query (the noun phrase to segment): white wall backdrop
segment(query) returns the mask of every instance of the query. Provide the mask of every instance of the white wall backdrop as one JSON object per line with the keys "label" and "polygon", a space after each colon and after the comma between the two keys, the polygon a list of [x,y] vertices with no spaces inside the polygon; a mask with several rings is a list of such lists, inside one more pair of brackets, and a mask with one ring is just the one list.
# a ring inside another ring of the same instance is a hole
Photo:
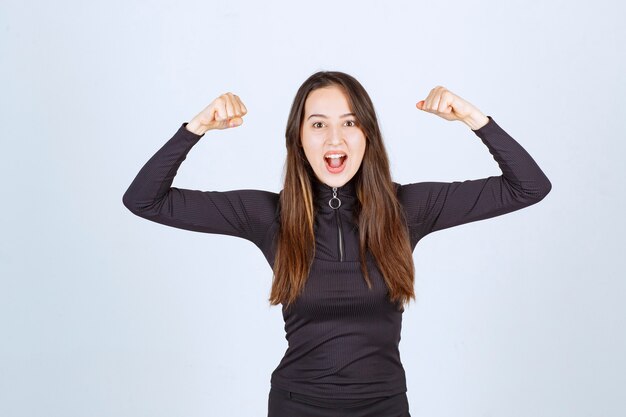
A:
{"label": "white wall backdrop", "polygon": [[221,93],[232,91],[240,96],[249,110],[242,128],[210,132],[192,149],[173,184],[178,187],[211,190],[255,188],[279,192],[285,152],[284,131],[290,104],[300,83],[317,70],[340,70],[354,75],[369,92],[375,104],[392,163],[393,178],[399,182],[463,180],[501,174],[485,145],[466,127],[414,108],[436,84],[446,86],[490,115],[529,151],[553,183],[553,190],[541,203],[513,213],[437,232],[423,239],[415,250],[417,301],[405,310],[401,348],[412,416],[616,417],[626,415],[626,295],[624,250],[626,75],[622,2],[453,0],[446,2],[317,1],[313,2],[171,1],[44,2],[4,0],[0,6],[0,128],[3,188],[0,211],[0,415],[9,417],[259,416],[266,416],[269,378],[286,349],[280,307],[268,307],[272,271],[259,250],[248,240],[165,227],[134,216],[122,204],[122,195],[142,165],[181,126]]}

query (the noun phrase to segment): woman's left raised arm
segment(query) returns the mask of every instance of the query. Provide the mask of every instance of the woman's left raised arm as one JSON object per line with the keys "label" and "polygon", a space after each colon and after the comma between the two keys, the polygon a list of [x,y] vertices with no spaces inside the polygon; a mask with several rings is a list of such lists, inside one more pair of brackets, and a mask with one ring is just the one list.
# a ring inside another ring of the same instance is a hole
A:
{"label": "woman's left raised arm", "polygon": [[417,103],[416,107],[421,110],[433,113],[447,120],[458,120],[468,125],[487,147],[502,171],[502,175],[472,180],[448,182],[423,182],[401,185],[398,189],[398,197],[403,205],[409,225],[414,233],[413,245],[422,237],[431,232],[470,222],[493,217],[520,209],[539,202],[550,192],[552,186],[550,181],[527,151],[505,131],[490,116],[486,116],[470,103],[441,86],[436,86],[425,99]]}

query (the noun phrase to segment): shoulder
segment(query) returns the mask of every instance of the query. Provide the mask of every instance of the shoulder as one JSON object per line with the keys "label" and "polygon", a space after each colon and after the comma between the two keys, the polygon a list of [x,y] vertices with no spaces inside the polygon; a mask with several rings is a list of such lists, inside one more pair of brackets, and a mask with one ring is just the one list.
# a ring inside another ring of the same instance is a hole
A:
{"label": "shoulder", "polygon": [[279,193],[258,189],[235,189],[237,190],[219,191],[208,191],[213,196],[209,198],[215,206],[222,212],[228,213],[231,209],[237,212],[247,220],[259,224],[266,224],[270,223],[275,219],[278,212]]}
{"label": "shoulder", "polygon": [[274,214],[278,212],[278,207],[282,190],[278,192],[256,189],[244,189],[242,190],[238,190],[240,196],[253,206],[266,212]]}
{"label": "shoulder", "polygon": [[431,182],[417,182],[413,183],[401,184],[396,182],[392,182],[394,186],[396,191],[396,195],[401,203],[407,203],[422,199],[426,197],[433,192],[434,189],[438,188],[437,185],[439,183]]}

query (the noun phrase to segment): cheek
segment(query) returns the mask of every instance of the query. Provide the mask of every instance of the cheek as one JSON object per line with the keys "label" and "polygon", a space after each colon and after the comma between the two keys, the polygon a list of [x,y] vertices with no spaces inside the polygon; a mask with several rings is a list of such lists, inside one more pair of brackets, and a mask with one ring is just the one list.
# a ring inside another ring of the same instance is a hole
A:
{"label": "cheek", "polygon": [[314,164],[319,161],[316,161],[318,153],[315,148],[311,148],[310,146],[304,146],[303,144],[303,148],[304,154],[307,160],[310,164]]}
{"label": "cheek", "polygon": [[309,161],[315,161],[316,159],[320,159],[321,152],[321,148],[315,138],[309,137],[303,137],[302,144],[303,149],[306,156]]}
{"label": "cheek", "polygon": [[364,156],[365,151],[367,144],[366,140],[364,136],[360,136],[355,142],[355,144],[354,148],[356,151],[355,153],[357,156],[359,164],[360,164]]}
{"label": "cheek", "polygon": [[301,139],[300,143],[303,152],[307,158],[308,159],[311,153],[310,146],[310,142],[306,137],[302,136]]}

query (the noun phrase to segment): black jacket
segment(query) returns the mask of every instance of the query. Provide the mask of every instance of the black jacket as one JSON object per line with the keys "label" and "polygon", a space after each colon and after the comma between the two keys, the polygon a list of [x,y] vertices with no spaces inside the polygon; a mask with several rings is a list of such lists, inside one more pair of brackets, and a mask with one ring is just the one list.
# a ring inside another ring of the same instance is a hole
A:
{"label": "black jacket", "polygon": [[[405,374],[398,351],[403,311],[388,301],[386,286],[376,265],[368,259],[370,275],[374,288],[369,290],[360,270],[358,233],[352,214],[357,201],[353,179],[336,191],[342,206],[332,209],[328,202],[333,195],[332,188],[316,180],[314,186],[317,211],[315,222],[316,249],[314,262],[303,293],[289,311],[282,307],[288,348],[271,377],[272,386],[304,394],[329,398],[366,398],[406,392]],[[189,230],[235,236],[249,240],[262,251],[270,266],[274,265],[276,235],[279,226],[278,193],[260,190],[202,191],[170,187],[178,169],[188,152],[202,137],[187,130],[184,122],[175,134],[144,165],[123,196],[123,204],[136,215],[166,225]],[[402,185],[396,184],[398,197],[405,211],[412,248],[416,247],[419,240],[431,232],[508,213],[537,203],[551,190],[551,183],[529,154],[489,116],[489,123],[473,132],[482,140],[499,165],[502,175],[473,180],[449,182],[419,182]]]}

